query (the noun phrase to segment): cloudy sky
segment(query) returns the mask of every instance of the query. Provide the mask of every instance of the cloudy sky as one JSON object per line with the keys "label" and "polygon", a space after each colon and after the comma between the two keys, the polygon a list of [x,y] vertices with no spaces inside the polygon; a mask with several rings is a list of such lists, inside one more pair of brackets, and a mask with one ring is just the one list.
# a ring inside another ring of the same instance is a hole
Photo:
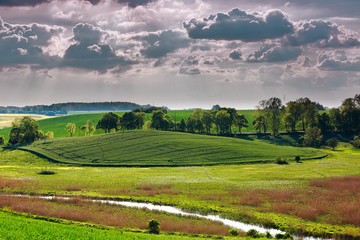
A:
{"label": "cloudy sky", "polygon": [[215,104],[243,109],[252,108],[262,99],[278,97],[287,102],[303,96],[331,107],[340,105],[342,100],[360,93],[360,0],[354,0],[223,0],[19,0],[0,0],[0,106],[15,105],[19,106],[74,101],[128,101],[145,104],[165,105],[173,109],[199,107],[208,108]]}

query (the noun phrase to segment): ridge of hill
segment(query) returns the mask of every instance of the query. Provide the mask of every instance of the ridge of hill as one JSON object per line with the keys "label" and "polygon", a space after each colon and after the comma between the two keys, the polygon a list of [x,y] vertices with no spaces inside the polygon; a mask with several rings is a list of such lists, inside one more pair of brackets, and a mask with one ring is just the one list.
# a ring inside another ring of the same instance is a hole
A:
{"label": "ridge of hill", "polygon": [[30,151],[57,162],[87,166],[130,166],[145,167],[168,166],[185,166],[231,164],[252,163],[275,162],[276,157],[281,156],[290,159],[294,159],[296,155],[304,159],[318,158],[326,156],[323,152],[313,149],[285,146],[280,146],[267,143],[254,139],[248,140],[233,138],[174,132],[136,130],[138,131],[131,131],[80,137],[50,139],[45,145],[42,141],[38,141],[26,146],[20,147],[20,149]]}

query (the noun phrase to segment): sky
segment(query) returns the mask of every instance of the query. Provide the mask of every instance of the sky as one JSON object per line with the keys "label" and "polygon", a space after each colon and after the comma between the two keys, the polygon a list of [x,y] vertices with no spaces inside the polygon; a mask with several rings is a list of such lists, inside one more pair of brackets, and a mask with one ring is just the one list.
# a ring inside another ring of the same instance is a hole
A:
{"label": "sky", "polygon": [[198,107],[208,109],[215,105],[245,109],[254,108],[261,100],[276,96],[285,103],[301,97],[307,97],[329,107],[339,106],[343,100],[360,93],[360,0],[223,0],[11,0],[0,0],[0,106],[18,106],[72,102],[124,101],[168,107],[172,109],[194,108]]}

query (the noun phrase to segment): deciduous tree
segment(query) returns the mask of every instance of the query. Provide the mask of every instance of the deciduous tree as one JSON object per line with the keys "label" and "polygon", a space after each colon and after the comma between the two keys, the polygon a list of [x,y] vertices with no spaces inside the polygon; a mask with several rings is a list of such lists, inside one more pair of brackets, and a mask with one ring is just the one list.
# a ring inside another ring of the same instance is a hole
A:
{"label": "deciduous tree", "polygon": [[76,128],[76,125],[73,123],[68,123],[66,126],[66,130],[70,135],[71,138],[75,132]]}

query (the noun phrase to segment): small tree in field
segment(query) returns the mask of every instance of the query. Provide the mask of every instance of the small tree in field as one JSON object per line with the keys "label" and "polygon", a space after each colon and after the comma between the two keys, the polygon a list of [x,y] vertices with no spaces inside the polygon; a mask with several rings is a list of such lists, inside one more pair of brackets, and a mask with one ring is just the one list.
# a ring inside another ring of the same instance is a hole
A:
{"label": "small tree in field", "polygon": [[66,126],[66,130],[70,135],[71,138],[75,132],[76,128],[76,125],[73,123],[68,123]]}
{"label": "small tree in field", "polygon": [[1,146],[5,144],[5,140],[4,136],[0,136],[0,146]]}
{"label": "small tree in field", "polygon": [[148,220],[148,225],[150,229],[150,233],[157,234],[159,234],[160,230],[160,222],[158,220],[154,219],[153,219],[149,221]]}
{"label": "small tree in field", "polygon": [[328,142],[326,142],[328,146],[332,148],[333,152],[338,145],[338,142],[336,138],[332,138],[328,140],[326,141]]}

